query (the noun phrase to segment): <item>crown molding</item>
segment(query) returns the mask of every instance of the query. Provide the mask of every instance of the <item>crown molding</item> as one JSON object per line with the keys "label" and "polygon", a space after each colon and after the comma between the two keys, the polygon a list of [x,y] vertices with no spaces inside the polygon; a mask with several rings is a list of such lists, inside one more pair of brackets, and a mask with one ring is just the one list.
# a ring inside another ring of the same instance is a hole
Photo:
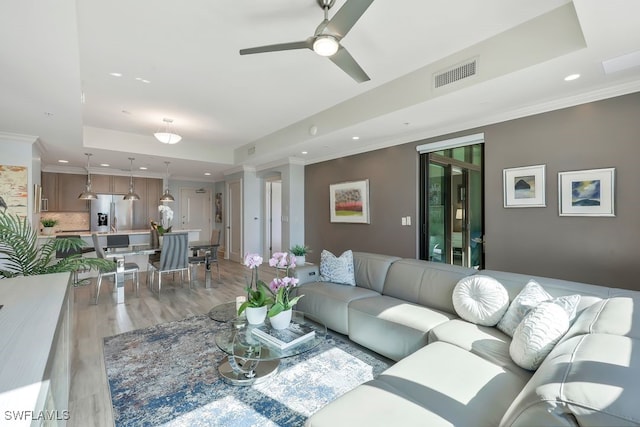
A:
{"label": "crown molding", "polygon": [[13,133],[5,132],[0,131],[0,142],[5,142],[16,143],[14,142],[32,144],[38,141],[38,136],[29,135]]}

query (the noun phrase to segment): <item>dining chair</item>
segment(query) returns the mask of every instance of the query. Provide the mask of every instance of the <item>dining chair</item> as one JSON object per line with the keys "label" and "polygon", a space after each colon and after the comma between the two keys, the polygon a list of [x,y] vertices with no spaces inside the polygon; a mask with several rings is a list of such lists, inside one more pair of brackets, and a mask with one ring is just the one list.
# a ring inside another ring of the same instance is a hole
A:
{"label": "dining chair", "polygon": [[186,270],[190,286],[190,272],[188,259],[189,257],[188,232],[164,233],[161,252],[159,261],[149,264],[150,277],[152,290],[153,288],[155,272],[158,272],[158,295],[160,295],[161,289],[162,274],[172,272],[181,272],[181,282],[184,282],[184,273]]}
{"label": "dining chair", "polygon": [[[91,247],[84,247],[80,248],[73,248],[66,250],[62,250],[60,249],[56,250],[56,259],[61,259],[76,255],[81,255],[85,253],[91,252],[95,249]],[[79,270],[73,270],[73,284],[76,285],[80,283],[78,276],[79,271],[83,273],[89,270],[88,268],[82,268]],[[61,236],[60,235],[56,236],[57,239],[68,238],[76,238],[81,239],[80,235],[65,235]]]}
{"label": "dining chair", "polygon": [[[138,296],[139,288],[139,268],[138,264],[130,262],[125,262],[124,267],[125,281],[127,275],[135,277],[136,289],[136,296]],[[96,284],[96,292],[95,303],[97,306],[102,280],[104,276],[113,276],[115,280],[116,270],[116,264],[114,261],[113,270],[99,269],[98,272],[98,276]],[[103,249],[99,242],[98,234],[93,233],[92,238],[97,257],[103,259],[107,259]]]}
{"label": "dining chair", "polygon": [[129,235],[124,234],[122,235],[106,235],[107,241],[107,248],[124,248],[130,246]]}
{"label": "dining chair", "polygon": [[[218,259],[218,249],[220,245],[221,232],[217,229],[212,230],[210,244],[211,242],[211,247],[209,248],[201,255],[189,257],[189,264],[194,268],[199,265],[205,264],[209,271],[211,263],[215,263],[217,268],[218,276],[218,281],[221,281]],[[206,270],[205,273],[206,276]]]}

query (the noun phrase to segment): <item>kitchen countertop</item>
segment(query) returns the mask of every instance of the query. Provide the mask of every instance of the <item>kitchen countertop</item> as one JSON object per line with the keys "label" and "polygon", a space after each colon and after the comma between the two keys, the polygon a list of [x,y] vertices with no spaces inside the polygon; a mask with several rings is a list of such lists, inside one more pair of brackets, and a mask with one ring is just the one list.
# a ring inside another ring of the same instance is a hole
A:
{"label": "kitchen countertop", "polygon": [[[122,235],[120,234],[134,235],[149,234],[151,229],[134,229],[132,230],[119,230],[116,232],[96,232],[99,236],[114,235]],[[90,231],[71,231],[69,232],[57,232],[51,235],[38,235],[38,238],[54,238],[57,236],[74,235],[78,235],[81,237],[90,237],[94,233]],[[200,232],[200,229],[190,229],[178,230],[174,230],[174,232]]]}

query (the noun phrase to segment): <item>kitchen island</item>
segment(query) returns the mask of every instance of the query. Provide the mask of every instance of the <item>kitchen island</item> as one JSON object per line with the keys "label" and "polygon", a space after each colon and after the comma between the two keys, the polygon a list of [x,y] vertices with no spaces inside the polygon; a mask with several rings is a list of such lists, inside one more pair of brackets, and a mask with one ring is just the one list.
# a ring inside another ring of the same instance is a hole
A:
{"label": "kitchen island", "polygon": [[4,426],[65,425],[71,415],[68,410],[70,379],[70,340],[73,322],[73,293],[70,289],[71,273],[57,273],[48,275],[26,276],[0,280],[0,302],[3,306],[0,310],[0,409]]}
{"label": "kitchen island", "polygon": [[[98,234],[100,243],[106,245],[106,236],[111,235],[128,235],[132,245],[150,244],[150,229],[135,229],[133,230],[119,230],[115,232],[95,232]],[[78,232],[58,232],[52,235],[38,235],[38,241],[44,241],[44,239],[54,238],[57,236],[65,236],[74,235],[79,236],[86,242],[88,246],[93,247],[92,234],[94,232],[88,231],[82,231]],[[175,232],[189,232],[189,241],[200,241],[200,229],[189,229],[181,230],[175,229]]]}

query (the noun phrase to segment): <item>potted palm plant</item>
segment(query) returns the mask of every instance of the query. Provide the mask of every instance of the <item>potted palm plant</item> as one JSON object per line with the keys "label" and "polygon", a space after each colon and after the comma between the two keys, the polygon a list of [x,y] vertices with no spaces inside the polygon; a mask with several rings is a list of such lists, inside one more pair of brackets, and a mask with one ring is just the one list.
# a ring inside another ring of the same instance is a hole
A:
{"label": "potted palm plant", "polygon": [[49,218],[44,218],[40,221],[43,226],[43,232],[45,235],[49,235],[53,234],[53,228],[58,222],[57,220]]}
{"label": "potted palm plant", "polygon": [[113,261],[96,258],[84,258],[79,254],[56,260],[56,251],[68,251],[80,248],[86,244],[81,238],[48,239],[38,246],[37,233],[26,219],[15,215],[7,214],[3,212],[0,216],[0,271],[0,279],[18,276],[26,276],[65,272],[71,272],[83,269],[98,268],[106,269],[113,268]]}

